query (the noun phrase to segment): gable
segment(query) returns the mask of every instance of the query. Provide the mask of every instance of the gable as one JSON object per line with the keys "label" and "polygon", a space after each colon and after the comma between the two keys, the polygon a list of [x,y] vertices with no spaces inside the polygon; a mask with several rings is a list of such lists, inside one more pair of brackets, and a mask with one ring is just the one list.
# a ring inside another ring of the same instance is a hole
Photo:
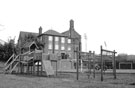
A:
{"label": "gable", "polygon": [[35,47],[38,48],[37,44],[33,41],[34,42],[26,42],[23,46],[23,48],[28,48],[32,46],[33,45],[37,46]]}

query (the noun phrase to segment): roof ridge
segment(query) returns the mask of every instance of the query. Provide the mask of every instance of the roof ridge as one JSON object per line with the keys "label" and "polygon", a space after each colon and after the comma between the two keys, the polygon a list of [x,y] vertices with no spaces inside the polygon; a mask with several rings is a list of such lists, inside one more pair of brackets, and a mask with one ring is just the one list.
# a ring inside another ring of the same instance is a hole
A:
{"label": "roof ridge", "polygon": [[61,33],[55,30],[51,29],[50,29],[45,32],[43,33],[46,34],[53,35],[62,36],[66,36]]}
{"label": "roof ridge", "polygon": [[34,32],[22,31],[19,32],[28,33],[32,33],[39,34],[35,32]]}

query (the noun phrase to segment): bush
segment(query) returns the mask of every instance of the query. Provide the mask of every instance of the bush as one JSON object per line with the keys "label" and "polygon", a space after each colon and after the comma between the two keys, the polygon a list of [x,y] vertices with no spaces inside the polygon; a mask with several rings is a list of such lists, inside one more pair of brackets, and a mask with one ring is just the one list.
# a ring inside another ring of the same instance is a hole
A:
{"label": "bush", "polygon": [[7,61],[14,52],[16,51],[15,48],[13,40],[9,40],[9,42],[4,44],[5,45],[1,45],[0,43],[0,61]]}

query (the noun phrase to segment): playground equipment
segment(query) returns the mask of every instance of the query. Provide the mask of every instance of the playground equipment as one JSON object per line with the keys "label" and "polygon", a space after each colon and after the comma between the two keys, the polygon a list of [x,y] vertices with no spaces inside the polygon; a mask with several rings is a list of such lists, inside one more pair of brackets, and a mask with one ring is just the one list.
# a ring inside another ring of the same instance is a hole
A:
{"label": "playground equipment", "polygon": [[82,58],[82,57],[85,58],[86,62],[87,60],[87,66],[88,70],[87,73],[88,79],[89,79],[92,72],[92,68],[93,70],[93,78],[95,78],[95,53],[93,50],[93,54],[91,51],[87,52],[85,52],[85,54],[81,52],[77,49],[75,52],[77,53],[77,57],[76,68],[76,79],[79,80],[79,61],[81,64]]}
{"label": "playground equipment", "polygon": [[101,81],[103,81],[103,72],[104,64],[104,60],[103,56],[107,56],[108,53],[108,57],[109,56],[113,58],[113,71],[114,79],[116,79],[116,65],[115,54],[118,53],[114,51],[116,50],[112,51],[103,49],[101,45]]}
{"label": "playground equipment", "polygon": [[[49,76],[50,75],[54,75],[56,73],[57,76],[57,65],[60,64],[59,66],[62,65],[61,68],[63,65],[61,63],[62,60],[60,60],[59,59],[57,54],[56,57],[52,55],[52,56],[49,55],[38,50],[37,50],[30,52],[29,50],[28,52],[21,54],[17,55],[13,54],[8,60],[5,64],[4,73],[15,73],[28,74],[41,76],[45,75]],[[95,78],[95,66],[96,62],[95,60],[96,56],[94,51],[93,54],[91,51],[87,52],[80,52],[78,48],[76,51],[75,51],[77,56],[76,63],[76,78],[78,81],[79,77],[79,68],[81,61],[81,60],[85,60],[81,57],[85,56],[83,57],[87,59],[85,59],[87,63],[87,67],[88,69],[87,74],[88,78],[90,78],[92,71],[93,73],[93,78]],[[116,79],[116,67],[115,54],[116,54],[115,50],[113,51],[106,50],[102,48],[102,45],[101,48],[101,56],[100,54],[101,62],[100,60],[101,68],[101,81],[103,81],[103,71],[104,63],[103,59],[105,55],[106,54],[110,54],[107,56],[111,56],[112,59],[113,57],[113,71],[114,79]],[[52,59],[50,60],[49,58],[53,58],[53,63],[56,63],[54,64],[53,64],[56,69],[55,71],[53,67],[52,66]],[[58,61],[59,60],[59,63],[57,63]]]}
{"label": "playground equipment", "polygon": [[4,73],[18,73],[25,74],[40,75],[45,75],[49,76],[50,75],[54,75],[55,73],[51,65],[51,63],[48,59],[48,55],[46,54],[44,54],[40,51],[35,51],[31,52],[29,51],[23,54],[20,54],[16,56],[15,54],[12,55],[5,64]]}

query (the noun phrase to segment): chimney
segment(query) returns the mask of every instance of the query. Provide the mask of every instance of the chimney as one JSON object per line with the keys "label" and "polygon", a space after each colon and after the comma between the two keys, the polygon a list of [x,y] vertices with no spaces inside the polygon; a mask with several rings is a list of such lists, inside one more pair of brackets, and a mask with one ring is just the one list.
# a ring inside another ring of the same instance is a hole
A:
{"label": "chimney", "polygon": [[70,39],[72,37],[73,33],[72,33],[74,29],[74,22],[71,18],[70,22],[69,35]]}
{"label": "chimney", "polygon": [[42,33],[42,27],[40,25],[39,31],[39,35],[43,34]]}
{"label": "chimney", "polygon": [[74,22],[71,18],[70,23],[70,29],[74,30]]}

